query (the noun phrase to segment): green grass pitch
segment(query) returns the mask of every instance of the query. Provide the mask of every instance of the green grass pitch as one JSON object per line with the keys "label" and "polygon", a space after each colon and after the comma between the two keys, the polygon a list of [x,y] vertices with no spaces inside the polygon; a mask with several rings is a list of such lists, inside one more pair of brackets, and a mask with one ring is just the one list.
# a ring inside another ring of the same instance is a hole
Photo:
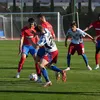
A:
{"label": "green grass pitch", "polygon": [[[17,79],[13,77],[17,74],[17,66],[20,58],[21,57],[17,55],[18,53],[18,47],[19,41],[10,41],[6,40],[8,41],[0,41],[0,100],[100,100],[100,69],[96,70],[89,71],[85,66],[85,64],[81,56],[78,56],[77,53],[73,56],[72,55],[71,64],[71,70],[67,72],[67,78],[68,78],[66,83],[64,83],[60,80],[61,81],[56,81],[54,72],[48,69],[49,75],[51,80],[53,84],[51,87],[44,88],[41,84],[38,84],[32,81],[31,80],[30,82],[28,77],[30,73],[35,72],[34,63],[33,59],[32,58],[30,54],[24,65],[23,69],[21,73],[21,78]],[[63,69],[66,68],[66,57],[67,49],[69,48],[64,47],[64,42],[56,42],[59,50],[59,56],[57,65],[58,67]],[[85,42],[85,51],[87,55],[89,62],[90,66],[93,68],[95,67],[95,45],[91,42]]]}

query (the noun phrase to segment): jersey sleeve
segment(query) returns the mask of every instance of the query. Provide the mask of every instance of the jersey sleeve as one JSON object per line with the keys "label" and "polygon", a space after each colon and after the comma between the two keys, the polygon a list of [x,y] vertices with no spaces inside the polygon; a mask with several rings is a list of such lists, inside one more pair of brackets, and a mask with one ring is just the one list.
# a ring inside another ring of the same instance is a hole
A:
{"label": "jersey sleeve", "polygon": [[45,37],[41,37],[38,43],[36,43],[40,46],[44,46],[46,44],[46,40]]}
{"label": "jersey sleeve", "polygon": [[81,37],[85,37],[87,33],[83,31],[80,29],[78,29],[80,34],[83,36]]}

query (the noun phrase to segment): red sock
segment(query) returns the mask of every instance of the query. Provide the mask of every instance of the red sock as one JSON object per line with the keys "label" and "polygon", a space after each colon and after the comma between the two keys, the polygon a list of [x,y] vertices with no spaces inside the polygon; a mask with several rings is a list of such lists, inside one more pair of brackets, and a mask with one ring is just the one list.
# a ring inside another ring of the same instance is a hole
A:
{"label": "red sock", "polygon": [[95,54],[95,57],[96,65],[99,64],[99,54]]}
{"label": "red sock", "polygon": [[18,68],[18,72],[20,72],[23,66],[24,62],[26,59],[27,58],[21,57],[20,61],[19,62]]}
{"label": "red sock", "polygon": [[40,76],[41,76],[41,70],[38,64],[37,63],[35,64],[37,75]]}

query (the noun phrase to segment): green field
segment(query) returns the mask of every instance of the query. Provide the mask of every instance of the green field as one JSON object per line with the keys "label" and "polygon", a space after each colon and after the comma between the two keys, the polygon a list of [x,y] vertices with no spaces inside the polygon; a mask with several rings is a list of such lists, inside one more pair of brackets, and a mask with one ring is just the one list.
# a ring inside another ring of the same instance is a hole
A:
{"label": "green field", "polygon": [[[0,41],[0,100],[100,100],[100,69],[96,70],[89,71],[85,66],[85,64],[81,56],[78,56],[77,53],[72,57],[71,66],[71,70],[67,72],[67,78],[68,78],[66,83],[64,83],[61,81],[56,81],[54,72],[48,69],[50,78],[53,84],[51,87],[44,88],[41,84],[38,84],[32,81],[31,80],[30,82],[28,77],[30,73],[35,72],[34,63],[34,62],[30,54],[26,61],[22,71],[21,74],[21,78],[17,79],[13,77],[17,74],[17,67],[20,56],[16,55],[18,54],[18,47],[19,41],[10,41],[6,40],[8,41]],[[63,42],[57,42],[57,44],[59,51],[58,67],[62,68],[62,69],[66,68],[66,56],[67,48],[65,47]],[[91,42],[85,42],[85,49],[89,62],[90,65],[93,69],[95,66],[95,61],[94,57],[95,53],[95,45]],[[43,81],[44,83],[44,78]]]}

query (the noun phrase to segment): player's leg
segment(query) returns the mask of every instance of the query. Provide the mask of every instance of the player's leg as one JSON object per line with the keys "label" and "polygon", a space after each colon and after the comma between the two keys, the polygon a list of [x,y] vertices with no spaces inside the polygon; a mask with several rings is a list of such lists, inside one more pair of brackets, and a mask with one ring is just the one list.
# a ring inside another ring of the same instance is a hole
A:
{"label": "player's leg", "polygon": [[66,72],[57,67],[58,66],[53,65],[53,63],[57,63],[58,54],[58,50],[57,50],[53,52],[48,54],[48,56],[49,60],[48,58],[49,64],[47,66],[52,70],[56,72],[57,72],[57,76],[56,77],[59,81],[59,77],[60,78],[58,73],[60,73],[62,74],[62,79],[65,83],[66,81]]}
{"label": "player's leg", "polygon": [[100,48],[96,47],[95,58],[96,65],[95,69],[98,69],[99,67],[99,54]]}
{"label": "player's leg", "polygon": [[33,46],[30,46],[30,50],[29,51],[31,55],[32,55],[35,62],[36,74],[37,72],[38,77],[38,81],[36,82],[41,82],[42,81],[41,78],[41,71],[38,63],[38,59],[36,55],[37,51],[36,50]]}
{"label": "player's leg", "polygon": [[56,79],[59,80],[60,80],[60,74],[59,73],[63,74],[62,75],[62,81],[65,82],[66,82],[66,71],[64,70],[62,70],[56,66],[51,64],[48,65],[50,69],[56,72]]}
{"label": "player's leg", "polygon": [[46,48],[43,47],[39,48],[39,49],[37,53],[37,55],[40,59],[41,58],[45,55],[45,49]]}
{"label": "player's leg", "polygon": [[85,53],[84,46],[84,45],[85,44],[81,43],[77,45],[77,49],[78,55],[82,55],[82,56],[87,68],[90,70],[91,70],[93,69],[89,66],[88,61],[88,59]]}
{"label": "player's leg", "polygon": [[48,73],[45,67],[49,62],[45,59],[44,58],[40,60],[40,66],[42,74],[45,79],[46,83],[45,82],[44,87],[46,87],[52,85],[52,83],[49,78]]}
{"label": "player's leg", "polygon": [[[55,51],[47,54],[48,57],[46,58],[48,60],[49,63],[48,66],[52,70],[57,72],[61,72],[62,70],[58,68],[57,66],[52,65],[53,63],[57,63],[57,59],[58,59],[58,50]],[[48,58],[48,59],[47,58]]]}
{"label": "player's leg", "polygon": [[75,47],[76,45],[71,43],[69,46],[68,50],[67,59],[67,68],[64,70],[66,71],[70,70],[70,65],[71,59],[71,55],[75,55],[74,54],[76,50]]}
{"label": "player's leg", "polygon": [[98,40],[96,44],[96,48],[95,57],[96,66],[95,69],[98,69],[99,67],[99,57],[100,45],[100,41]]}
{"label": "player's leg", "polygon": [[26,59],[26,57],[28,54],[29,50],[28,46],[24,45],[22,49],[22,52],[21,56],[18,66],[18,71],[16,77],[16,78],[20,78],[20,73],[22,69],[24,63]]}

